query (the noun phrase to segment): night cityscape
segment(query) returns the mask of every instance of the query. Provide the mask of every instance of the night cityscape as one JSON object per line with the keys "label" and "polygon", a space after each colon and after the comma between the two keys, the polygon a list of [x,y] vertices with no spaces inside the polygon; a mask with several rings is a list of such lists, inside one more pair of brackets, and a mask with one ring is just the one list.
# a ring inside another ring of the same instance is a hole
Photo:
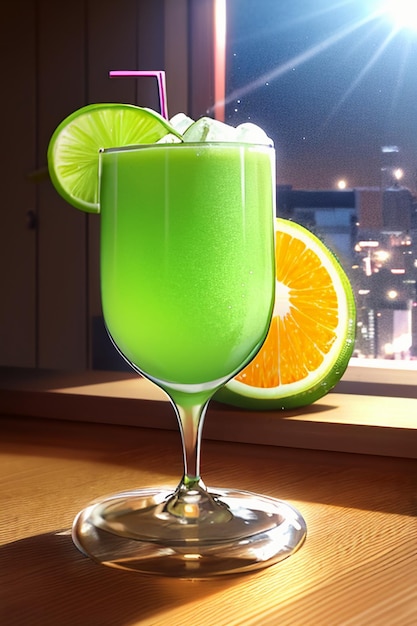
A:
{"label": "night cityscape", "polygon": [[339,259],[350,279],[356,297],[357,313],[357,332],[354,356],[366,358],[397,359],[415,359],[417,355],[417,198],[406,188],[396,182],[385,188],[370,187],[336,191],[301,191],[285,185],[277,187],[277,212],[279,216],[292,219],[308,228],[327,243]]}
{"label": "night cityscape", "polygon": [[352,283],[357,303],[357,333],[355,357],[406,360],[417,358],[417,82],[414,77],[417,54],[417,28],[412,3],[408,7],[383,0],[347,0],[338,4],[323,0],[296,0],[290,5],[272,0],[228,0],[228,59],[226,121],[234,125],[249,120],[263,127],[274,140],[277,154],[277,211],[279,216],[295,220],[319,236],[337,255]]}

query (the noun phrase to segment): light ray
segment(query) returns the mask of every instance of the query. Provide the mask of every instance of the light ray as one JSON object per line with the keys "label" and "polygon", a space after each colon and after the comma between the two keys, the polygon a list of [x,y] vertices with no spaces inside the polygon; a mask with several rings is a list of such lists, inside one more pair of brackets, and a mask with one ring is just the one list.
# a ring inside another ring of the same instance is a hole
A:
{"label": "light ray", "polygon": [[272,20],[261,28],[257,29],[245,34],[244,42],[255,40],[257,41],[262,40],[272,34],[276,36],[281,31],[285,31],[289,28],[305,24],[307,21],[311,23],[315,20],[322,20],[328,13],[334,13],[338,10],[353,3],[352,0],[341,0],[338,2],[331,3],[327,6],[311,9],[309,13],[303,12],[291,17],[281,20],[277,25],[274,20]]}
{"label": "light ray", "polygon": [[236,100],[240,99],[253,91],[278,78],[294,68],[300,66],[337,43],[367,23],[373,20],[376,15],[372,14],[361,19],[338,31],[324,40],[269,71],[242,87],[235,89],[225,98],[224,102],[216,103],[216,106],[220,106],[227,105]]}
{"label": "light ray", "polygon": [[381,56],[396,34],[396,30],[392,30],[374,53],[366,64],[361,70],[357,76],[350,85],[336,105],[330,113],[323,126],[327,126],[327,125],[358,86],[363,80]]}
{"label": "light ray", "polygon": [[395,111],[396,106],[401,94],[401,87],[403,86],[405,78],[405,73],[407,65],[407,61],[410,54],[411,43],[409,40],[407,44],[403,50],[402,59],[398,66],[398,74],[396,82],[393,86],[392,84],[393,93],[391,105],[391,112]]}

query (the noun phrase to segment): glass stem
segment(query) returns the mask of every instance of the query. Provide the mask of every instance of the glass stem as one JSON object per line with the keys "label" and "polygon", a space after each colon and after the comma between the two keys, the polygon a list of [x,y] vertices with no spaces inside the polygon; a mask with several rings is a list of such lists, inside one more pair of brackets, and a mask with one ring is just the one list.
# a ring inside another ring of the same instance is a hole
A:
{"label": "glass stem", "polygon": [[202,431],[205,416],[208,404],[210,398],[205,397],[202,402],[199,395],[198,400],[192,395],[188,396],[186,394],[176,398],[174,404],[178,419],[182,442],[183,453],[184,473],[182,482],[184,487],[191,489],[198,485],[203,486],[200,475],[200,455]]}
{"label": "glass stem", "polygon": [[171,398],[178,420],[182,442],[184,469],[183,476],[174,493],[164,504],[164,511],[177,519],[181,519],[182,527],[197,524],[201,529],[203,524],[212,528],[214,524],[223,524],[232,518],[232,514],[224,503],[208,492],[200,475],[200,451],[203,425],[208,403],[214,391],[201,394],[184,394],[176,392]]}

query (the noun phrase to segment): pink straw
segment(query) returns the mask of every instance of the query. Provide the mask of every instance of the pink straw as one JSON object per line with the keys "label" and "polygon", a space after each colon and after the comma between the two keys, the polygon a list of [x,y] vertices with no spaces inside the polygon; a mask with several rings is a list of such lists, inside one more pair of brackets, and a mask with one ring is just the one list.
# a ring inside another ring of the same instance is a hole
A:
{"label": "pink straw", "polygon": [[156,77],[158,85],[158,91],[160,108],[160,112],[162,116],[166,119],[168,119],[167,106],[166,86],[165,75],[165,71],[152,71],[119,70],[115,71],[110,71],[109,74],[110,77],[139,77],[143,76],[150,77]]}

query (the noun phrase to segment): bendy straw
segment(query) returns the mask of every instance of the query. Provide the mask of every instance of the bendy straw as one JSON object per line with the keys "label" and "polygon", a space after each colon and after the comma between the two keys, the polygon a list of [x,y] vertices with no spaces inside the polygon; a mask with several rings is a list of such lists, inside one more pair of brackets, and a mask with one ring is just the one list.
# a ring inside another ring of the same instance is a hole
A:
{"label": "bendy straw", "polygon": [[165,78],[165,72],[160,70],[144,70],[146,71],[138,70],[116,70],[109,73],[110,78],[115,77],[154,77],[157,79],[160,111],[161,115],[166,119],[168,119],[167,106],[166,83]]}

